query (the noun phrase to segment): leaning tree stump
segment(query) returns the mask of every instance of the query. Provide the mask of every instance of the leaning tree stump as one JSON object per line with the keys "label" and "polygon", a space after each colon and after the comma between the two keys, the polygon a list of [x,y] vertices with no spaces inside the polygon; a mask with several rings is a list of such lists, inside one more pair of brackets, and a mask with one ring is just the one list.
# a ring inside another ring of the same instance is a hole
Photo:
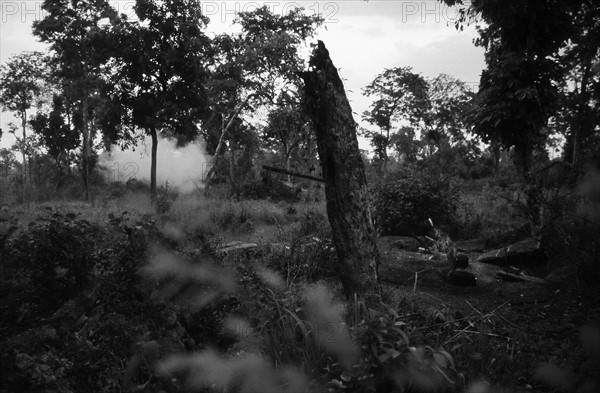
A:
{"label": "leaning tree stump", "polygon": [[347,298],[357,295],[362,297],[379,293],[378,279],[377,275],[379,256],[375,240],[375,234],[370,211],[364,165],[359,150],[356,129],[358,124],[353,120],[352,111],[343,84],[323,42],[319,41],[311,56],[310,71],[299,73],[305,84],[304,91],[304,106],[315,130],[326,195],[327,211],[338,258],[336,269],[339,275]]}

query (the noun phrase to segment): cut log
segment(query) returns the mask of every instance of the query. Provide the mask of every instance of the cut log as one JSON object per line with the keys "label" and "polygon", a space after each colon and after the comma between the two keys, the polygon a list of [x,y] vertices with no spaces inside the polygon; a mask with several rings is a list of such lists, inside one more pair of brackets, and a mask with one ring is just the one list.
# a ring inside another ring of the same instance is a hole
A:
{"label": "cut log", "polygon": [[229,257],[240,256],[244,256],[248,258],[253,257],[257,257],[266,253],[274,252],[282,254],[290,250],[289,244],[283,243],[257,243],[236,241],[232,241],[221,246],[217,251],[220,255]]}
{"label": "cut log", "polygon": [[478,262],[492,264],[502,266],[512,266],[522,267],[527,265],[544,263],[547,262],[547,258],[546,254],[540,245],[539,241],[532,238],[529,238],[502,248],[485,253],[478,258]]}
{"label": "cut log", "polygon": [[253,249],[259,246],[258,245],[257,243],[250,243],[235,241],[223,245],[223,246],[218,249],[218,252],[223,254],[225,255],[235,251]]}
{"label": "cut log", "polygon": [[503,271],[499,271],[496,275],[501,279],[505,281],[521,281],[526,282],[543,283],[546,281],[542,279],[535,277],[522,274],[515,274]]}

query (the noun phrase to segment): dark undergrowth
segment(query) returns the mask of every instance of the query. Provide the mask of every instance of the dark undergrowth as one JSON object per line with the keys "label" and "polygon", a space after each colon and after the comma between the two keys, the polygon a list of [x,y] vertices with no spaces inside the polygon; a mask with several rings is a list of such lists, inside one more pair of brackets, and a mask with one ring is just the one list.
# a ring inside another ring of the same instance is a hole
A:
{"label": "dark undergrowth", "polygon": [[[271,214],[265,202],[230,202],[200,222],[189,220],[189,206],[200,209],[204,205],[165,195],[164,213],[85,211],[86,207],[31,209],[27,215],[12,214],[2,221],[0,288],[0,392],[174,392],[203,391],[288,392],[315,391],[346,392],[389,392],[596,391],[600,366],[600,336],[596,327],[600,322],[596,291],[599,230],[594,221],[555,218],[552,226],[542,226],[540,233],[561,259],[552,259],[562,279],[552,287],[524,284],[461,290],[435,286],[414,289],[384,284],[382,302],[368,305],[358,299],[344,303],[335,273],[335,254],[326,218],[321,209],[273,208]],[[260,245],[251,251],[224,254],[219,251],[222,228],[261,221],[279,228],[279,243]]]}

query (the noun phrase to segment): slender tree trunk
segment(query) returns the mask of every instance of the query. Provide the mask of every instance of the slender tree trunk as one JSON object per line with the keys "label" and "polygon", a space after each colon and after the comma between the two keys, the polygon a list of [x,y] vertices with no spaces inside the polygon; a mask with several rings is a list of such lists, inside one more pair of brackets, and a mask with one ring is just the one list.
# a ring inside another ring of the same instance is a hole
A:
{"label": "slender tree trunk", "polygon": [[494,174],[498,176],[500,166],[501,148],[501,146],[499,142],[492,142],[490,148],[493,156],[494,166]]}
{"label": "slender tree trunk", "polygon": [[312,55],[310,63],[313,70],[299,74],[305,82],[305,101],[306,109],[316,131],[318,149],[325,185],[328,217],[338,258],[337,272],[340,276],[346,297],[350,299],[356,294],[362,298],[380,294],[377,275],[379,256],[375,240],[375,233],[371,217],[364,166],[360,153],[356,133],[356,126],[343,84],[323,42],[319,41]]}
{"label": "slender tree trunk", "polygon": [[385,176],[387,172],[389,161],[388,149],[390,141],[390,126],[386,127],[386,138],[385,143],[383,147],[383,162],[381,168],[382,175]]}
{"label": "slender tree trunk", "polygon": [[[285,168],[289,173],[290,171],[291,151],[284,143],[284,150],[285,164]],[[288,186],[290,183],[291,185],[291,176],[288,172],[287,177]]]}
{"label": "slender tree trunk", "polygon": [[232,126],[233,122],[250,99],[258,95],[259,94],[251,94],[236,108],[230,117],[226,125],[221,127],[222,129],[213,160],[213,164],[209,170],[207,174],[205,182],[206,186],[208,186],[213,175],[218,161],[225,152],[224,145],[227,134],[230,127]]}
{"label": "slender tree trunk", "polygon": [[150,188],[151,198],[154,202],[156,200],[157,192],[157,180],[156,176],[157,172],[157,153],[158,139],[156,127],[152,126],[149,130],[151,137],[152,142],[151,151],[151,181]]}
{"label": "slender tree trunk", "polygon": [[61,157],[62,159],[63,153],[61,152],[55,157],[57,171],[60,177],[64,176],[64,174],[61,162]]}
{"label": "slender tree trunk", "polygon": [[88,121],[87,104],[87,98],[84,97],[82,107],[83,138],[82,159],[82,177],[84,188],[84,197],[85,201],[90,201],[89,192],[89,166],[90,144],[90,133]]}
{"label": "slender tree trunk", "polygon": [[539,234],[536,228],[540,228],[541,206],[541,191],[534,180],[531,171],[531,166],[533,147],[528,143],[524,143],[515,147],[515,164],[519,174],[520,182],[524,190],[525,202],[527,210],[532,226],[532,236],[536,238]]}
{"label": "slender tree trunk", "polygon": [[22,127],[22,139],[21,150],[23,163],[22,166],[22,179],[24,187],[28,182],[28,164],[26,148],[26,139],[27,137],[26,132],[27,114],[25,110],[21,113]]}
{"label": "slender tree trunk", "polygon": [[584,107],[587,105],[587,86],[591,69],[591,59],[585,64],[584,72],[582,77],[580,93],[578,99],[578,105],[575,123],[573,129],[573,140],[572,144],[573,148],[572,157],[572,163],[573,169],[572,180],[574,184],[577,180],[581,164],[581,154],[583,135],[584,137],[583,128],[585,113]]}
{"label": "slender tree trunk", "polygon": [[516,168],[519,174],[520,180],[525,183],[528,179],[531,166],[531,162],[532,154],[533,150],[529,143],[523,143],[515,146],[515,153],[514,160]]}
{"label": "slender tree trunk", "polygon": [[233,147],[231,147],[230,152],[229,172],[229,177],[230,189],[233,194],[237,194],[238,190],[237,185],[235,170],[235,151]]}

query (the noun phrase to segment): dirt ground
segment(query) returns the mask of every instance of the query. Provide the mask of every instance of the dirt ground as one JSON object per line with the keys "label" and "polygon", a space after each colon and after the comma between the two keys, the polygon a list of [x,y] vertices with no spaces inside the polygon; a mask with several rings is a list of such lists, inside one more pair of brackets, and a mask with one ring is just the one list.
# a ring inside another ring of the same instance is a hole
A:
{"label": "dirt ground", "polygon": [[[597,299],[582,294],[575,285],[542,284],[527,282],[505,282],[498,280],[478,280],[477,287],[458,287],[442,281],[438,275],[432,279],[418,280],[415,288],[414,280],[401,284],[385,284],[390,290],[396,293],[396,298],[403,299],[397,306],[414,311],[413,317],[423,314],[422,310],[429,310],[425,314],[428,319],[424,333],[430,344],[433,334],[436,346],[441,346],[454,356],[457,371],[465,374],[467,386],[479,380],[487,381],[493,386],[500,386],[513,392],[550,391],[566,391],[597,392],[600,373],[600,334],[597,329],[600,325],[600,306]],[[552,375],[548,376],[541,370],[549,370]],[[553,384],[554,389],[547,387],[548,383]]]}
{"label": "dirt ground", "polygon": [[[424,344],[448,350],[454,358],[456,369],[466,386],[483,380],[499,391],[522,392],[545,392],[560,391],[597,392],[600,387],[600,342],[595,341],[600,335],[600,303],[597,298],[583,295],[575,282],[551,283],[511,282],[502,281],[495,276],[501,267],[477,262],[478,252],[469,253],[470,264],[467,270],[473,272],[478,278],[476,287],[460,287],[452,285],[444,279],[450,265],[445,261],[402,263],[386,249],[380,249],[383,259],[387,259],[388,268],[382,278],[384,290],[389,296],[388,302],[402,315],[419,326],[413,333],[415,345]],[[283,228],[264,227],[244,236],[232,236],[229,240],[262,243],[274,240]],[[593,339],[584,338],[591,330]],[[415,272],[419,273],[415,286]]]}

